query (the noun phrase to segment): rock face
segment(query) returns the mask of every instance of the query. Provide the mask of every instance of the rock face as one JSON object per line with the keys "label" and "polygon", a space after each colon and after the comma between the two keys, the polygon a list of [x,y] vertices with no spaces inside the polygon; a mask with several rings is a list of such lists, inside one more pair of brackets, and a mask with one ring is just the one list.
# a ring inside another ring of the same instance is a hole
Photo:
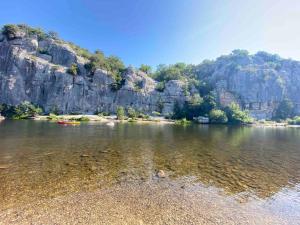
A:
{"label": "rock face", "polygon": [[[112,76],[105,71],[99,69],[92,75],[85,70],[84,65],[87,60],[79,56],[73,48],[66,42],[48,37],[41,40],[37,35],[30,35],[21,31],[11,35],[0,34],[0,103],[16,105],[24,101],[28,101],[38,105],[43,108],[45,112],[50,112],[55,109],[64,114],[79,113],[92,114],[96,112],[111,112],[115,113],[118,106],[131,107],[145,113],[159,112],[165,115],[172,114],[175,102],[183,103],[193,97],[197,92],[196,88],[191,88],[187,91],[187,83],[175,79],[167,82],[163,91],[156,90],[157,82],[142,72],[129,68],[122,75],[124,83],[119,90],[113,90],[111,85],[115,82]],[[280,57],[262,52],[252,55],[242,52],[235,51],[227,56],[223,56],[214,61],[204,62],[194,68],[200,79],[211,85],[220,105],[225,106],[233,102],[238,103],[243,109],[247,109],[253,117],[259,119],[272,118],[278,105],[284,98],[288,98],[294,103],[296,112],[300,114],[300,62],[282,59]],[[75,76],[68,74],[67,70],[73,64],[77,64],[81,74]]]}
{"label": "rock face", "polygon": [[[8,37],[1,35],[0,40],[0,103],[12,105],[16,105],[24,101],[29,101],[42,107],[46,113],[55,109],[64,114],[73,113],[84,113],[91,114],[97,112],[115,112],[118,106],[131,107],[145,113],[160,112],[164,115],[172,114],[173,106],[176,101],[183,103],[190,97],[184,91],[185,82],[179,81],[170,81],[166,83],[164,91],[160,92],[156,90],[157,82],[152,79],[142,72],[129,69],[123,74],[124,84],[120,89],[116,91],[112,90],[111,85],[115,81],[107,72],[99,69],[92,76],[85,70],[84,66],[85,60],[76,54],[74,50],[67,44],[50,38],[40,40],[34,35],[30,36],[22,33],[16,36]],[[80,75],[73,76],[66,72],[69,66],[75,62],[80,70]]]}
{"label": "rock face", "polygon": [[215,61],[205,62],[199,65],[197,69],[198,75],[212,85],[216,96],[220,105],[225,106],[233,102],[238,103],[244,110],[248,110],[253,117],[257,119],[268,119],[272,118],[279,104],[283,99],[287,98],[292,101],[295,107],[295,113],[300,114],[300,62],[283,59],[276,55],[272,55],[264,52],[259,52],[254,55],[250,55],[246,52],[241,50],[237,50],[227,56],[222,56]]}

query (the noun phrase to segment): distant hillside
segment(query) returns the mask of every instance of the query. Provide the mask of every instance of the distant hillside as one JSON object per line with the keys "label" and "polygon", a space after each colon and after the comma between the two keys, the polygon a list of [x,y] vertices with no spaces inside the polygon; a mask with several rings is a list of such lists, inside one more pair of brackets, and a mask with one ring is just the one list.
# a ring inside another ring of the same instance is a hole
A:
{"label": "distant hillside", "polygon": [[66,114],[71,113],[93,113],[104,112],[115,113],[118,106],[129,107],[141,112],[149,114],[157,113],[166,116],[189,117],[206,116],[214,109],[226,110],[226,106],[236,102],[244,110],[248,110],[252,116],[258,119],[265,119],[290,117],[300,113],[300,63],[296,61],[283,59],[276,55],[260,52],[250,56],[246,50],[235,50],[230,55],[222,56],[213,61],[205,61],[198,65],[188,65],[181,63],[170,65],[160,65],[156,71],[152,72],[150,67],[142,64],[141,69],[127,68],[120,59],[114,56],[107,57],[100,51],[92,53],[73,44],[59,39],[57,34],[53,32],[45,33],[40,29],[36,29],[23,25],[5,25],[0,36],[0,103],[11,105],[17,105],[23,102],[28,101],[40,106],[47,113],[53,111]]}

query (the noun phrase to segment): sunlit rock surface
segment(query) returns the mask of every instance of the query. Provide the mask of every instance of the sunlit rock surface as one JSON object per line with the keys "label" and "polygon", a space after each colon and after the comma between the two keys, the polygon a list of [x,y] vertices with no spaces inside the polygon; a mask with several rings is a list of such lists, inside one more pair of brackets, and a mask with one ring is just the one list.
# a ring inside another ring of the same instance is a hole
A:
{"label": "sunlit rock surface", "polygon": [[[49,38],[41,40],[35,35],[28,35],[21,31],[12,36],[0,35],[0,103],[15,105],[25,101],[29,101],[42,107],[46,113],[55,108],[64,114],[74,113],[116,112],[117,106],[132,107],[144,113],[151,113],[155,111],[167,115],[173,112],[175,102],[183,103],[195,94],[195,89],[191,88],[187,91],[187,85],[184,81],[172,80],[166,83],[165,88],[162,92],[156,90],[157,82],[142,72],[129,68],[123,74],[124,83],[119,90],[112,90],[111,85],[115,82],[110,74],[102,70],[98,70],[91,76],[83,66],[88,60],[77,55],[75,50],[66,42]],[[214,61],[205,62],[195,67],[199,78],[211,85],[219,103],[224,106],[234,102],[238,103],[244,109],[248,110],[252,116],[258,119],[272,118],[279,103],[285,98],[289,99],[295,104],[296,112],[300,113],[300,99],[299,95],[300,85],[300,62],[282,59],[278,56],[260,52],[255,55],[251,55],[241,51],[234,51],[232,54],[220,57]],[[74,76],[68,74],[67,70],[73,63],[77,64],[80,71],[80,75]]]}
{"label": "sunlit rock surface", "polygon": [[[166,84],[165,92],[158,92],[155,88],[157,82],[152,79],[143,73],[129,68],[123,75],[125,83],[120,90],[113,91],[111,85],[114,81],[111,75],[105,71],[99,70],[91,77],[84,68],[85,60],[76,54],[68,44],[51,39],[39,41],[35,36],[26,36],[20,33],[17,37],[12,37],[10,39],[1,35],[0,41],[0,102],[8,104],[15,105],[25,101],[29,101],[39,105],[47,112],[51,111],[54,107],[63,113],[94,113],[97,111],[115,112],[118,106],[132,107],[143,112],[150,113],[154,111],[159,111],[166,115],[172,113],[173,107],[175,101],[183,102],[188,98],[183,93],[183,88],[184,83],[180,81],[171,81]],[[80,69],[80,75],[72,76],[66,72],[68,68],[72,63],[76,63]],[[47,54],[41,54],[41,50]]]}
{"label": "sunlit rock surface", "polygon": [[250,55],[245,51],[239,50],[235,50],[232,54],[220,57],[214,61],[206,61],[198,66],[198,73],[200,77],[210,83],[214,88],[217,97],[220,104],[225,106],[233,102],[239,103],[242,108],[249,111],[252,116],[258,119],[272,118],[280,102],[285,98],[291,100],[294,104],[296,113],[300,113],[300,98],[299,94],[300,86],[300,62],[287,59],[282,59],[277,55],[273,55],[263,52],[259,52],[254,55]]}

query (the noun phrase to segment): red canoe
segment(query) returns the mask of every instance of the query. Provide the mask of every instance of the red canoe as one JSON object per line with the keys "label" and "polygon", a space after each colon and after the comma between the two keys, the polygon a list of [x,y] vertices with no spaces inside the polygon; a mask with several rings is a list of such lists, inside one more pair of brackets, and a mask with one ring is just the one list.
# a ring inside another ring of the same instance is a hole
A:
{"label": "red canoe", "polygon": [[66,125],[77,125],[81,123],[77,121],[59,121],[56,123]]}

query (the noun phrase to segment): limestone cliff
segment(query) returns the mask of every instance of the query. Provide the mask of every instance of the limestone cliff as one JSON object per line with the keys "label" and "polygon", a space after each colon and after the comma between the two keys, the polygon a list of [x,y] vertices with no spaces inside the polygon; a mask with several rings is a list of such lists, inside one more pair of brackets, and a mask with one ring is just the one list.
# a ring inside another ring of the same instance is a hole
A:
{"label": "limestone cliff", "polygon": [[248,110],[253,117],[259,119],[269,119],[273,117],[276,110],[281,101],[286,98],[292,101],[295,107],[295,113],[300,115],[300,62],[288,59],[283,59],[276,55],[269,54],[265,52],[259,52],[254,55],[249,55],[245,50],[235,50],[232,54],[220,57],[214,61],[206,61],[196,67],[199,78],[211,84],[217,97],[218,101],[223,107],[233,102],[238,103],[244,110]]}
{"label": "limestone cliff", "polygon": [[[190,97],[183,90],[185,83],[181,81],[170,81],[166,83],[165,88],[162,92],[156,90],[156,86],[157,82],[152,79],[142,72],[129,68],[122,74],[123,84],[119,90],[113,90],[110,85],[115,82],[112,76],[106,71],[98,69],[92,75],[85,70],[84,66],[86,60],[78,55],[68,44],[60,40],[56,40],[49,37],[40,40],[37,35],[31,35],[21,31],[12,36],[6,35],[0,35],[0,103],[12,105],[16,105],[24,101],[29,101],[42,107],[46,113],[54,109],[58,109],[62,113],[86,113],[91,114],[97,112],[115,112],[118,106],[132,107],[144,113],[160,112],[165,115],[172,113],[175,100],[182,103]],[[81,73],[75,76],[67,73],[68,67],[75,62]]]}
{"label": "limestone cliff", "polygon": [[[38,105],[48,112],[55,109],[65,114],[74,113],[115,112],[118,106],[131,107],[145,113],[160,112],[164,115],[172,114],[175,102],[184,103],[198,93],[194,86],[187,91],[187,82],[180,80],[171,80],[166,83],[163,90],[157,91],[157,82],[142,72],[131,68],[122,73],[122,85],[117,89],[111,88],[115,81],[113,76],[105,70],[98,69],[91,75],[84,66],[89,60],[81,57],[71,45],[61,40],[49,36],[41,38],[36,34],[20,30],[12,34],[0,34],[0,103],[16,105],[24,101],[29,101]],[[259,119],[272,118],[277,106],[284,98],[288,98],[294,103],[296,112],[300,114],[300,62],[285,59],[262,52],[252,55],[242,51],[235,51],[227,56],[223,56],[214,61],[204,62],[194,68],[199,79],[211,85],[213,91],[221,107],[236,101],[243,109],[249,110],[252,116]],[[68,68],[75,63],[80,72],[78,75],[72,75],[67,72]]]}

